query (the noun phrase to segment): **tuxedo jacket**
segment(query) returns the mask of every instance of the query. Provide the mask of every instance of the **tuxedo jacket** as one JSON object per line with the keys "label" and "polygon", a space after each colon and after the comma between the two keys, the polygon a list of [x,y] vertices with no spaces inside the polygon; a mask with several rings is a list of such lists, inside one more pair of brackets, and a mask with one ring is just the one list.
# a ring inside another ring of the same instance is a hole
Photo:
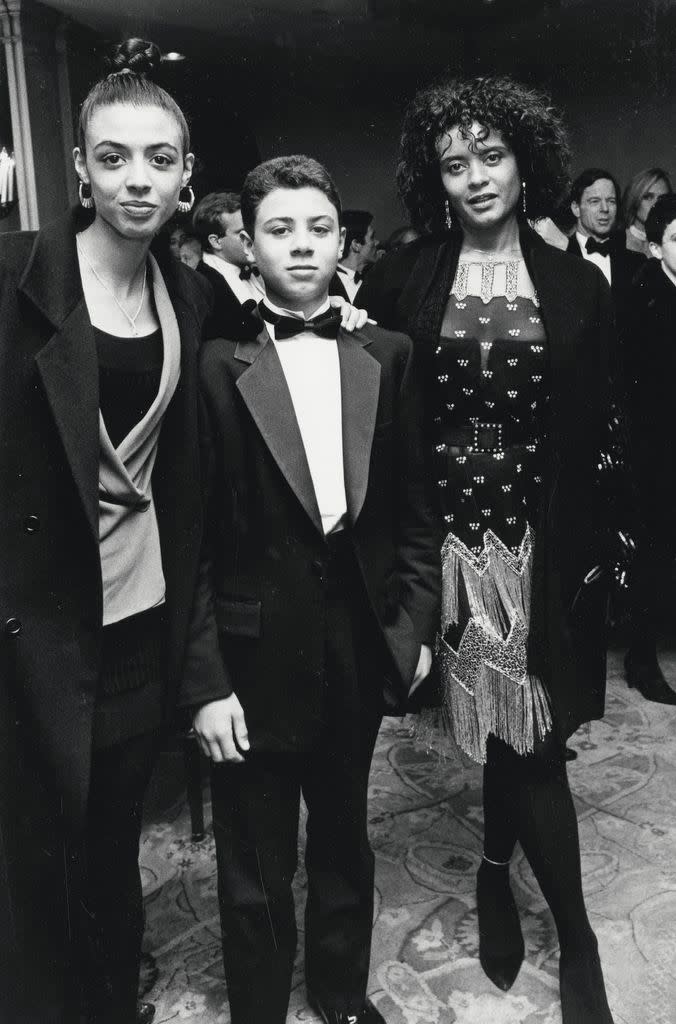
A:
{"label": "tuxedo jacket", "polygon": [[[617,247],[609,257],[611,265],[611,292],[618,326],[621,330],[623,319],[627,312],[630,299],[632,281],[643,263],[645,258],[640,254],[621,247],[621,239]],[[583,255],[574,232],[568,243],[567,252],[581,258]]]}
{"label": "tuxedo jacket", "polygon": [[205,278],[210,282],[213,292],[213,304],[211,312],[205,323],[204,334],[206,338],[221,337],[236,339],[247,337],[251,332],[250,314],[251,304],[247,303],[241,304],[232,289],[223,276],[218,271],[201,260],[196,269]]}
{"label": "tuxedo jacket", "polygon": [[[247,341],[215,339],[206,343],[200,355],[200,375],[214,454],[209,515],[216,619],[230,681],[244,708],[252,750],[279,751],[306,749],[317,739],[325,665],[324,618],[329,550],[291,397],[274,343],[265,328]],[[422,645],[432,643],[439,619],[440,573],[437,527],[424,461],[420,400],[409,338],[369,325],[351,335],[341,329],[337,337],[342,400],[342,423],[348,530],[374,619],[374,642],[381,650],[382,675],[372,683],[382,691],[383,711],[402,712]]]}

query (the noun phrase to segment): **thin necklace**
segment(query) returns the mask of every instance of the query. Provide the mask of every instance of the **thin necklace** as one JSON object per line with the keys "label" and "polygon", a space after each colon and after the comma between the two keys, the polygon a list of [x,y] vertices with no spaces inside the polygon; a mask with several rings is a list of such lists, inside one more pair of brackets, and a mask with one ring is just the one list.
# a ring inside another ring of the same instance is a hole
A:
{"label": "thin necklace", "polygon": [[132,330],[132,334],[135,338],[139,336],[139,332],[136,326],[136,321],[140,314],[143,306],[145,296],[147,275],[147,264],[144,268],[143,282],[140,302],[137,310],[134,315],[129,314],[119,301],[111,289],[102,279],[87,256],[79,240],[76,237],[76,243],[78,251],[93,275],[106,292],[113,300],[120,311],[130,323]]}

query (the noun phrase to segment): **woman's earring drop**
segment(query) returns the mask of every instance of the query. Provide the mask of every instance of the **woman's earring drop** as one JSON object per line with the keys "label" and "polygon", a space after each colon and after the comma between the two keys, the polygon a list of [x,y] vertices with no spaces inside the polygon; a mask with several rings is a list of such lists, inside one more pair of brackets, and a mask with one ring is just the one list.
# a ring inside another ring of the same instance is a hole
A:
{"label": "woman's earring drop", "polygon": [[195,200],[194,192],[191,186],[186,184],[181,189],[179,195],[179,199],[177,207],[178,212],[182,214],[188,213],[193,207]]}
{"label": "woman's earring drop", "polygon": [[524,179],[522,182],[522,209],[525,216],[527,216],[527,195],[526,182]]}
{"label": "woman's earring drop", "polygon": [[453,223],[452,215],[449,201],[447,198],[445,201],[445,220],[447,229],[451,230]]}
{"label": "woman's earring drop", "polygon": [[79,200],[83,208],[89,210],[94,207],[94,201],[92,197],[90,185],[80,180],[78,190]]}

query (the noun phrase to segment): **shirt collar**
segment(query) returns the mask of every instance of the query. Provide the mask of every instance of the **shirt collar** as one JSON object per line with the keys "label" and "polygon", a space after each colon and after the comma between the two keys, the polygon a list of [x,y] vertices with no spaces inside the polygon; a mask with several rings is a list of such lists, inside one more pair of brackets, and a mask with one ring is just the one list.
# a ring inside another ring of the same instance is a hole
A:
{"label": "shirt collar", "polygon": [[305,320],[312,319],[328,311],[330,307],[330,300],[328,296],[317,308],[311,315],[306,317],[303,313],[285,308],[277,306],[267,297],[265,301],[266,305],[274,312],[280,315],[292,317]]}

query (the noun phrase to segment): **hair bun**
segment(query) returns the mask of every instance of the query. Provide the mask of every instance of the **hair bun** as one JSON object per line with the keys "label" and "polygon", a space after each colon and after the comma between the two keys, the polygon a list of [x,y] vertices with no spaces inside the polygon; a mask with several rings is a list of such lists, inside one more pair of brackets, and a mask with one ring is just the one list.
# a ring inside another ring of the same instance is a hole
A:
{"label": "hair bun", "polygon": [[149,41],[137,38],[131,38],[117,45],[111,56],[107,59],[108,74],[118,74],[126,72],[131,72],[142,77],[149,75],[159,66],[161,59],[161,51],[157,45]]}

